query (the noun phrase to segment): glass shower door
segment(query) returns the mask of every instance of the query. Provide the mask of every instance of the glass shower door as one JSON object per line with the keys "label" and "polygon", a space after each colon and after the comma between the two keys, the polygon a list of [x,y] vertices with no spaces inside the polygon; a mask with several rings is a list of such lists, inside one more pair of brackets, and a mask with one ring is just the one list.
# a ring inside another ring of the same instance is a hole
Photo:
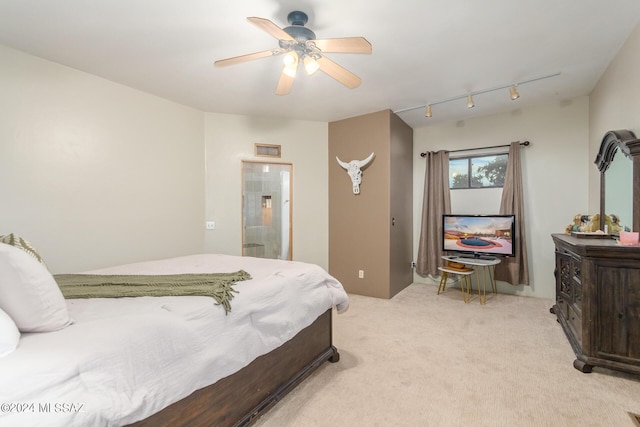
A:
{"label": "glass shower door", "polygon": [[243,161],[243,246],[242,255],[264,258],[292,260],[291,214],[292,210],[291,195],[292,164]]}

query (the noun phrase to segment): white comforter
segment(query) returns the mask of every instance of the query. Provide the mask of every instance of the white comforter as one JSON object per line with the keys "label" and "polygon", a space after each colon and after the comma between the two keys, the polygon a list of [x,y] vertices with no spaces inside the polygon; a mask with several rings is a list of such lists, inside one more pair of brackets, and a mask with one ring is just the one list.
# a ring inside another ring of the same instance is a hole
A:
{"label": "white comforter", "polygon": [[232,311],[228,314],[209,297],[155,297],[67,300],[69,311],[75,323],[57,332],[23,334],[17,350],[0,361],[0,426],[119,426],[142,419],[204,387],[239,370],[257,357],[277,348],[333,306],[339,313],[348,307],[348,298],[341,284],[320,267],[305,263],[211,254],[205,254],[134,264],[88,272],[100,274],[160,274],[247,271],[253,279],[235,284],[238,293],[231,302]]}

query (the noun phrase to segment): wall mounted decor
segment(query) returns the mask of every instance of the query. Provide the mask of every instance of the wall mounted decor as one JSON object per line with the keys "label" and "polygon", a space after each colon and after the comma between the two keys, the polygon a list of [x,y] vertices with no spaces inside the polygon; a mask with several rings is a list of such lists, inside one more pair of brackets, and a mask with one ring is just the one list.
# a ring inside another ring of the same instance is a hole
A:
{"label": "wall mounted decor", "polygon": [[348,174],[351,179],[353,186],[353,194],[359,194],[360,190],[359,186],[362,181],[362,170],[372,161],[375,156],[373,152],[364,160],[353,160],[347,163],[342,161],[336,156],[336,159],[340,166],[346,170]]}

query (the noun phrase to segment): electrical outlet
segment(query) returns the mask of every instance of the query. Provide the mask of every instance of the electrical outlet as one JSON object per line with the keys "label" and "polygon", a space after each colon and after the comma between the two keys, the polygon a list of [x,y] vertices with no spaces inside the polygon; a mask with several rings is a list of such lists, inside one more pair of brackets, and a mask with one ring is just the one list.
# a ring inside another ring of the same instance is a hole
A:
{"label": "electrical outlet", "polygon": [[211,230],[215,229],[215,221],[206,221],[206,228],[207,230]]}
{"label": "electrical outlet", "polygon": [[411,268],[416,268],[416,262],[411,262]]}
{"label": "electrical outlet", "polygon": [[358,278],[360,278],[360,279],[364,278],[364,270],[359,270],[358,273]]}

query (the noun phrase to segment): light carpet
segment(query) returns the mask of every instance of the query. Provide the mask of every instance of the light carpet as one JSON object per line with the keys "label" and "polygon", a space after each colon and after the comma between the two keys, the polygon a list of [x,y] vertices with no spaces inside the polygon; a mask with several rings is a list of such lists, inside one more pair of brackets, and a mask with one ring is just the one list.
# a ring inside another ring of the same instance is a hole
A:
{"label": "light carpet", "polygon": [[487,305],[479,305],[477,296],[468,304],[464,304],[459,289],[453,288],[437,296],[437,285],[413,284],[390,300],[350,295],[350,309],[345,313],[334,316],[334,342],[342,358],[337,364],[326,363],[255,423],[258,427],[315,426],[637,426],[628,412],[640,414],[640,377],[595,367],[592,374],[584,374],[573,368],[574,353],[554,315],[550,314],[551,300],[498,294],[489,295]]}

